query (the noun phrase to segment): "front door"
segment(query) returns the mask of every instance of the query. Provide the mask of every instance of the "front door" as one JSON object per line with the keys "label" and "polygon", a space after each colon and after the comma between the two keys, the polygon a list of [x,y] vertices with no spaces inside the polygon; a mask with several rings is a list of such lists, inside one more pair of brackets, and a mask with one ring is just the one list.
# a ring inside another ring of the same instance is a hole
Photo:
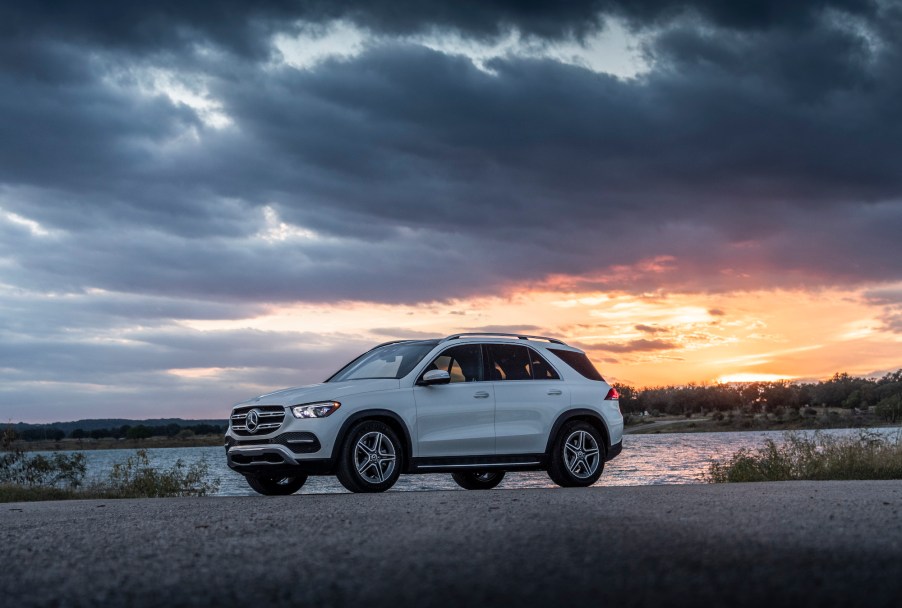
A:
{"label": "front door", "polygon": [[494,427],[495,407],[494,390],[491,383],[483,381],[482,350],[480,344],[464,344],[448,348],[433,360],[421,373],[435,369],[447,370],[451,376],[451,382],[445,385],[417,386],[413,388],[417,410],[417,457],[427,457],[491,455],[495,453],[495,431]]}

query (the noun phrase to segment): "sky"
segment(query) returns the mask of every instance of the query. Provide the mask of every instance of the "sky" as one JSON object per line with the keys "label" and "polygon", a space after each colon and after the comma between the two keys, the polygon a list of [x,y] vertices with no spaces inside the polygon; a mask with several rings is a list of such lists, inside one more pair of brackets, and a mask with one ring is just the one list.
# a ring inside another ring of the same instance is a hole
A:
{"label": "sky", "polygon": [[225,418],[232,404],[272,389],[321,381],[348,360],[381,341],[475,331],[504,331],[556,336],[585,350],[608,380],[638,386],[753,380],[816,380],[841,372],[874,376],[902,367],[902,5],[888,0],[715,1],[303,0],[120,3],[11,0],[0,5],[0,419],[33,422],[109,417]]}

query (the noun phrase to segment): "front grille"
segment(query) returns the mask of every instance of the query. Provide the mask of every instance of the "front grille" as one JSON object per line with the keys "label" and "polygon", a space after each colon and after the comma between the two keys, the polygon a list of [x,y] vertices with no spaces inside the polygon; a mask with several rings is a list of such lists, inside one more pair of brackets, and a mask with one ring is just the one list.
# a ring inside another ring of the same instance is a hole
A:
{"label": "front grille", "polygon": [[[285,408],[282,406],[264,405],[262,406],[246,406],[234,409],[230,419],[232,431],[237,435],[242,436],[247,436],[269,434],[281,427],[284,421],[285,415]],[[252,431],[248,430],[246,423],[248,413],[252,410],[256,410],[259,422],[256,428]]]}
{"label": "front grille", "polygon": [[228,447],[235,446],[269,445],[276,444],[283,445],[296,454],[309,453],[313,453],[321,450],[321,445],[317,438],[313,433],[307,432],[288,432],[272,438],[246,439],[239,440],[229,439]]}

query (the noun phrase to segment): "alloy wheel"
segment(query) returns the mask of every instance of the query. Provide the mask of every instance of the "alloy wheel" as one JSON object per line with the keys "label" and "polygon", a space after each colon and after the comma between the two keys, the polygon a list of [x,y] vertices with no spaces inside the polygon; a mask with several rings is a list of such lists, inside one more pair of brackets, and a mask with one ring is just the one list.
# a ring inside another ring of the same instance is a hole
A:
{"label": "alloy wheel", "polygon": [[387,436],[377,430],[365,434],[357,441],[354,451],[354,462],[357,472],[364,480],[374,484],[382,483],[393,474],[396,464],[396,455],[393,443]]}
{"label": "alloy wheel", "polygon": [[594,437],[584,430],[576,430],[568,436],[564,444],[564,462],[566,467],[573,476],[580,479],[585,479],[591,476],[598,468],[600,460],[600,452],[599,447]]}

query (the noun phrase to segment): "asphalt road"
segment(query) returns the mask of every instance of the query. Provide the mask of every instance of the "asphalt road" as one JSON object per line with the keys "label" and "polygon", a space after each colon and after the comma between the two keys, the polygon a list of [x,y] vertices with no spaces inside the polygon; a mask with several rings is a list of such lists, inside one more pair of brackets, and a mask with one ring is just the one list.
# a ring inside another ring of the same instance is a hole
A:
{"label": "asphalt road", "polygon": [[5,606],[386,606],[553,606],[563,608],[590,606],[902,606],[902,481],[886,482],[802,482],[755,484],[504,490],[481,492],[391,492],[380,495],[327,495],[0,504],[0,601]]}

